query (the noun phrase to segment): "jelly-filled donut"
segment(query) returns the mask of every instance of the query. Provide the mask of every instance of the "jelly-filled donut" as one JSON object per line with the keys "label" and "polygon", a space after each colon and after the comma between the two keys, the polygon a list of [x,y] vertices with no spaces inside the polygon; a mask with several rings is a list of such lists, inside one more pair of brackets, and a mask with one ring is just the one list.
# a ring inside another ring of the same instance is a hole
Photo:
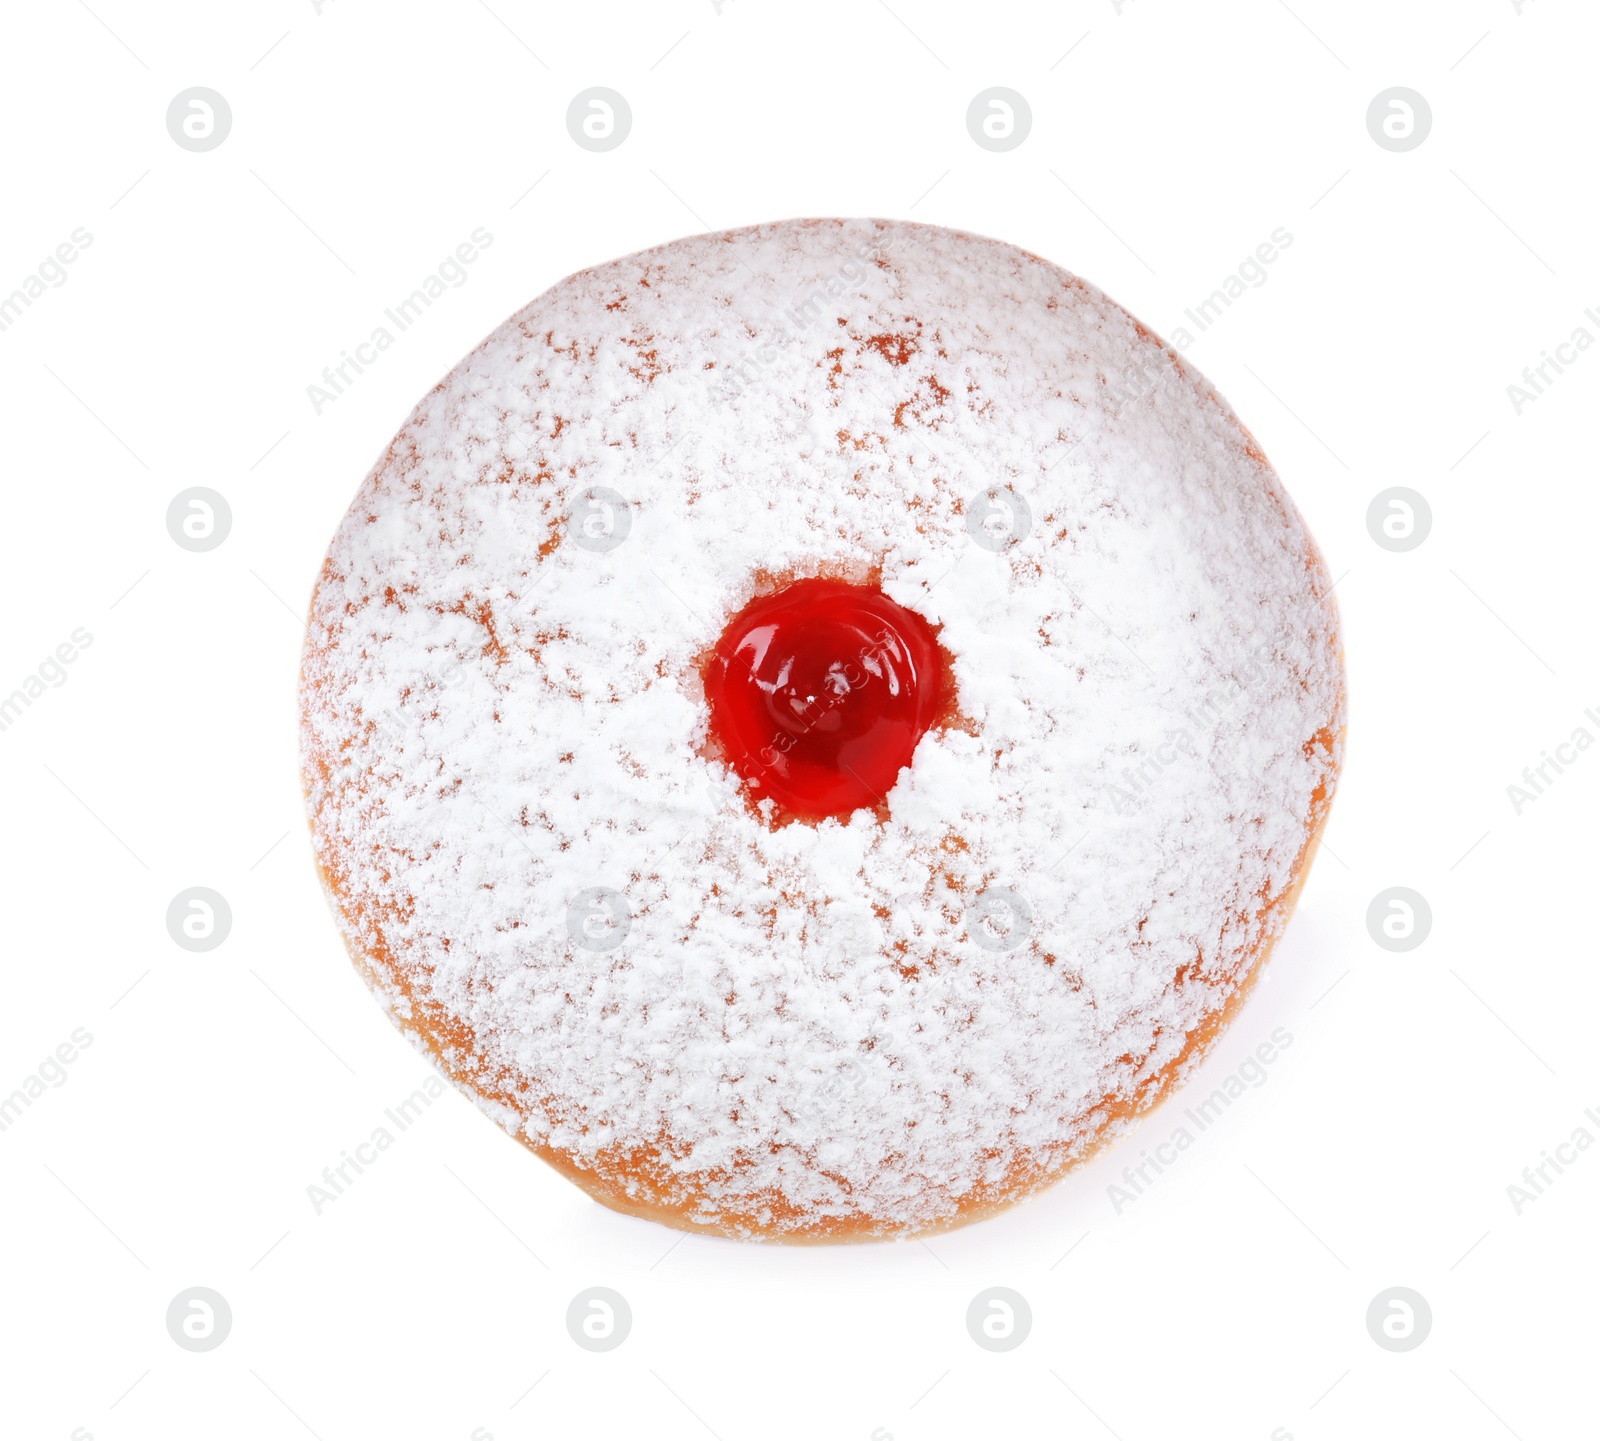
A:
{"label": "jelly-filled donut", "polygon": [[1201,375],[1094,286],[1011,245],[930,226],[816,219],[680,239],[568,277],[497,329],[421,402],[364,483],[336,534],[313,598],[301,684],[304,775],[316,856],[354,960],[401,1027],[506,1130],[610,1207],[701,1232],[789,1241],[865,1239],[930,1232],[987,1215],[1048,1184],[1172,1090],[1236,1010],[1287,921],[1328,811],[1342,755],[1345,703],[1338,621],[1319,551],[1253,438]]}

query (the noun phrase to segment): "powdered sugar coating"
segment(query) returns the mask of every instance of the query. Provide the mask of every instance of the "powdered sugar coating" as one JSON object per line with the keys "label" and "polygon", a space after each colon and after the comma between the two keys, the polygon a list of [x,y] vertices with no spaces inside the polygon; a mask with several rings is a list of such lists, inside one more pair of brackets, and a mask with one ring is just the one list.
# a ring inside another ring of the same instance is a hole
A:
{"label": "powdered sugar coating", "polygon": [[[1051,1179],[1112,1123],[1151,1102],[1249,978],[1337,775],[1344,702],[1337,624],[1316,547],[1253,442],[1207,382],[1092,286],[1009,245],[929,226],[804,220],[682,240],[571,276],[496,330],[417,407],[340,525],[313,606],[303,680],[306,777],[316,846],[351,946],[396,1014],[502,1122],[620,1204],[663,1204],[683,1223],[732,1234],[884,1234],[935,1228]],[[935,623],[953,660],[964,727],[930,731],[879,815],[772,828],[707,746],[697,661],[768,576],[873,574],[893,599]],[[632,921],[610,949],[583,944],[568,910],[594,887],[622,894]],[[967,524],[974,500],[1001,487],[1026,503],[1027,533],[994,551]],[[626,537],[614,545],[583,530],[594,487],[626,498]],[[1017,929],[971,938],[968,909],[983,894]]]}

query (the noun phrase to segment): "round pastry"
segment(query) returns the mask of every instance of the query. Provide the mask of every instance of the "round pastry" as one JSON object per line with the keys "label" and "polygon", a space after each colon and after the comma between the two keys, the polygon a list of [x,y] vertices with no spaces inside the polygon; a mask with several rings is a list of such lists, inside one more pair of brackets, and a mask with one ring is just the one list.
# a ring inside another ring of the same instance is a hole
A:
{"label": "round pastry", "polygon": [[1055,1180],[1171,1091],[1234,1014],[1288,919],[1325,820],[1340,765],[1345,707],[1338,621],[1319,551],[1251,435],[1201,375],[1099,290],[1052,264],[998,241],[923,225],[813,219],[687,238],[570,276],[502,325],[424,398],[365,481],[335,537],[312,602],[302,682],[304,776],[317,859],[354,960],[400,1025],[494,1120],[609,1207],[696,1231],[786,1241],[867,1239],[930,1232],[985,1216]]}

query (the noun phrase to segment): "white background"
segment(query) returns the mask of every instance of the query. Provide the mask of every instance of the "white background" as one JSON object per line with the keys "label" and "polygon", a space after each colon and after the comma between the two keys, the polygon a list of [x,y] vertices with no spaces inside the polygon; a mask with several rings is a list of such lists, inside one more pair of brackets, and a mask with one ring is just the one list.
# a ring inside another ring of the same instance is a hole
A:
{"label": "white background", "polygon": [[[0,694],[19,684],[80,625],[94,642],[0,738],[6,919],[0,1094],[83,1026],[94,1042],[1,1136],[0,1432],[33,1438],[355,1437],[972,1438],[1564,1437],[1594,1433],[1596,1147],[1517,1215],[1505,1189],[1600,1106],[1595,945],[1578,905],[1592,890],[1596,750],[1516,815],[1505,787],[1600,707],[1593,641],[1594,351],[1517,416],[1505,388],[1599,306],[1592,99],[1600,17],[1574,0],[1345,0],[1072,0],[1060,5],[723,1],[544,7],[527,0],[282,0],[244,5],[100,1],[7,7],[0,114],[6,149],[0,295],[82,225],[94,243],[0,338],[7,500]],[[545,1169],[452,1092],[319,1217],[305,1190],[426,1074],[351,970],[312,871],[296,770],[295,685],[304,609],[326,543],[361,477],[419,396],[501,319],[571,270],[696,230],[799,215],[872,215],[956,225],[1018,243],[1091,278],[1164,335],[1279,225],[1294,245],[1189,351],[1257,434],[1326,552],[1344,614],[1352,705],[1347,769],[1321,856],[1270,972],[1199,1078],[1136,1135],[1031,1204],[927,1244],[787,1249],[689,1237],[611,1214]],[[479,225],[495,238],[469,275],[319,417],[304,389]],[[1294,1042],[1248,1095],[1120,1216],[1106,1187],[1277,1026]],[[621,1349],[592,1356],[565,1333],[567,1301],[592,1284],[625,1294],[635,1322]],[[609,155],[581,151],[564,129],[568,100],[593,84],[628,97],[633,133]],[[167,902],[194,884],[226,895],[234,927],[219,950],[196,956],[168,939]],[[1012,153],[986,153],[965,132],[967,102],[993,84],[1027,96],[1034,129]],[[167,502],[194,484],[227,496],[234,529],[211,554],[184,552],[165,531]],[[1021,1291],[1034,1313],[1027,1342],[995,1356],[967,1336],[967,1302],[992,1284]],[[1366,905],[1392,884],[1420,890],[1435,915],[1426,943],[1397,956],[1368,937]],[[167,1336],[167,1302],[197,1284],[229,1299],[233,1330],[219,1350],[191,1355]],[[1423,92],[1435,119],[1420,149],[1390,154],[1366,132],[1367,102],[1394,84]],[[189,154],[166,133],[168,101],[194,84],[227,96],[234,128],[218,150]],[[1391,1355],[1366,1334],[1368,1301],[1395,1284],[1426,1296],[1434,1325],[1420,1349]],[[1391,484],[1426,495],[1434,529],[1418,550],[1389,554],[1366,531],[1368,501]]]}

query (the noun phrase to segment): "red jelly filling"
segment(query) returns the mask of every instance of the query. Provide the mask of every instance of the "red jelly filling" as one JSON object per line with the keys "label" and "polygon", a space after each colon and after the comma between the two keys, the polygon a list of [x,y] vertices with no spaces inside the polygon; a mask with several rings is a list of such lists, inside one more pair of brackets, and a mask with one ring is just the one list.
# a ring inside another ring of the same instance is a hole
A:
{"label": "red jelly filling", "polygon": [[874,586],[811,578],[749,603],[727,626],[705,669],[712,736],[755,800],[771,798],[786,815],[807,819],[846,818],[852,811],[881,804],[943,706],[946,687],[945,663],[933,629],[922,617],[896,604]]}

